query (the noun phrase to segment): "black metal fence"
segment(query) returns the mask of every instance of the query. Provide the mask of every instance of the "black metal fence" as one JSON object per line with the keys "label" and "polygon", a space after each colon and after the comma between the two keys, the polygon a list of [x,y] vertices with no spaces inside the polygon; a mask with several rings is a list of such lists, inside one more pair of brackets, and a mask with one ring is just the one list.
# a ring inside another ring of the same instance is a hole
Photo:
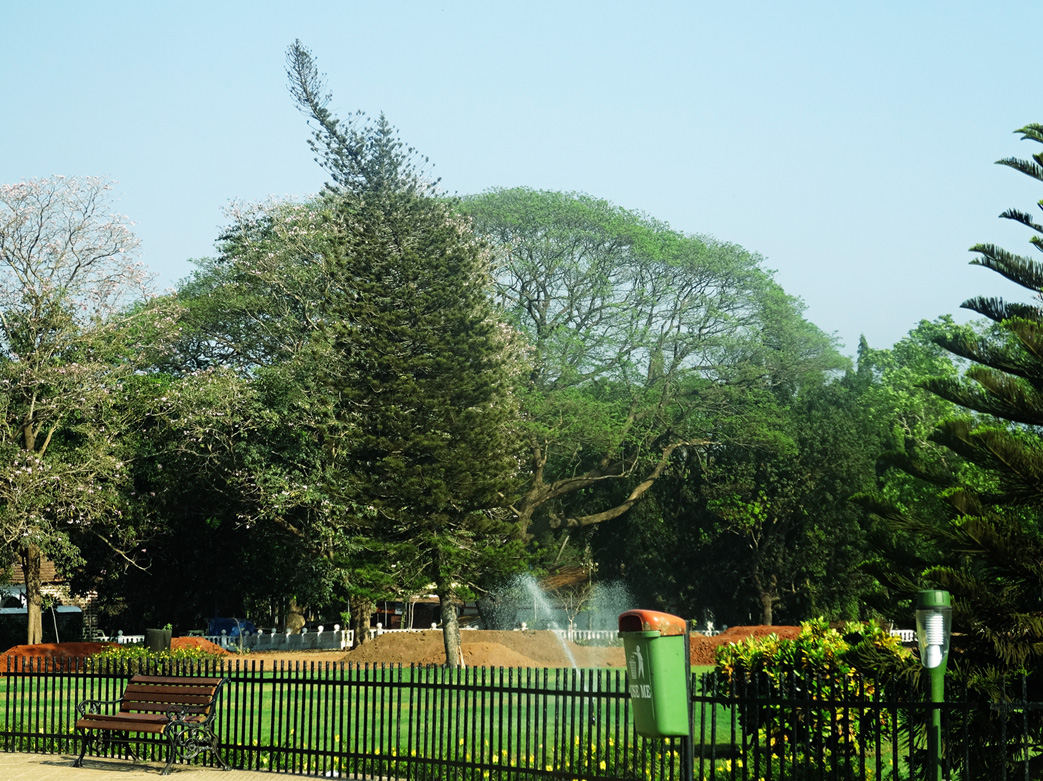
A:
{"label": "black metal fence", "polygon": [[[446,668],[304,663],[275,665],[238,660],[230,665],[197,664],[145,668],[141,672],[182,675],[222,675],[228,678],[215,726],[223,755],[233,767],[313,776],[456,781],[563,779],[685,779],[686,738],[647,740],[635,735],[624,670]],[[916,691],[875,688],[857,680],[818,682],[795,676],[771,681],[755,678],[728,685],[711,674],[693,680],[693,778],[717,780],[916,779],[925,777],[924,729],[931,708]],[[82,662],[12,658],[0,680],[0,751],[77,754],[80,741],[73,728],[76,704],[84,699],[118,699],[133,670],[102,663],[85,670]],[[1043,755],[1036,739],[1042,704],[1026,702],[1016,685],[996,703],[975,701],[965,688],[949,692],[943,714],[946,779],[1035,779],[1034,759]],[[142,735],[131,745],[137,756],[159,761],[165,749],[154,737]]]}

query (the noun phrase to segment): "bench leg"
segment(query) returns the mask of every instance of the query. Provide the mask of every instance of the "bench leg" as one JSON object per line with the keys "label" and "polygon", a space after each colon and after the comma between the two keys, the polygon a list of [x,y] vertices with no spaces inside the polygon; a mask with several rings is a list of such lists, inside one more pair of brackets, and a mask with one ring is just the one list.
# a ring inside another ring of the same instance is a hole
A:
{"label": "bench leg", "polygon": [[119,743],[125,746],[127,753],[136,765],[139,756],[133,750],[128,734],[126,740],[114,739],[111,733],[106,731],[98,732],[90,730],[82,733],[80,752],[72,767],[82,767],[84,758],[89,748],[93,745],[97,745],[104,752],[109,751],[114,743]]}
{"label": "bench leg", "polygon": [[177,756],[177,741],[180,730],[173,728],[167,729],[168,745],[168,757],[166,765],[161,774],[166,775],[170,773],[173,764]]}
{"label": "bench leg", "polygon": [[93,735],[88,732],[81,733],[81,749],[79,755],[72,765],[75,767],[82,767],[84,757],[89,746],[93,741]]}

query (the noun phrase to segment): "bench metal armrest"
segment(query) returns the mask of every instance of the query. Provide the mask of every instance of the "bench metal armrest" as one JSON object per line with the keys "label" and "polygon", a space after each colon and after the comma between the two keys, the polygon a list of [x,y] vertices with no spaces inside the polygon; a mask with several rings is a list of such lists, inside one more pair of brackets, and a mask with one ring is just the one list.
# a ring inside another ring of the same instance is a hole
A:
{"label": "bench metal armrest", "polygon": [[80,716],[84,716],[97,713],[101,710],[103,706],[114,706],[119,705],[122,701],[121,699],[114,700],[84,700],[77,704],[77,711]]}
{"label": "bench metal armrest", "polygon": [[180,705],[170,705],[167,709],[165,713],[167,720],[171,723],[185,723],[187,720],[187,716],[190,715],[185,707]]}

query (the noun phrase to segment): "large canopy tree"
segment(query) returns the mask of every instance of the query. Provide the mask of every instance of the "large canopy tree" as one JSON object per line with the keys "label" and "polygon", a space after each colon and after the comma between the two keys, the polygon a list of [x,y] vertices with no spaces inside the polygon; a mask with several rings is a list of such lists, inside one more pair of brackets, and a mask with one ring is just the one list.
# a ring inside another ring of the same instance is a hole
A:
{"label": "large canopy tree", "polygon": [[[747,410],[746,392],[759,393],[785,383],[799,384],[810,374],[844,365],[828,338],[801,318],[801,304],[783,293],[756,255],[738,246],[703,237],[683,235],[654,220],[585,195],[511,189],[465,198],[460,207],[494,249],[496,299],[532,346],[534,368],[521,390],[526,414],[526,489],[513,507],[522,534],[533,535],[544,529],[585,527],[622,516],[643,498],[675,458],[719,441],[723,420]],[[730,426],[744,436],[774,436],[764,428]]]}

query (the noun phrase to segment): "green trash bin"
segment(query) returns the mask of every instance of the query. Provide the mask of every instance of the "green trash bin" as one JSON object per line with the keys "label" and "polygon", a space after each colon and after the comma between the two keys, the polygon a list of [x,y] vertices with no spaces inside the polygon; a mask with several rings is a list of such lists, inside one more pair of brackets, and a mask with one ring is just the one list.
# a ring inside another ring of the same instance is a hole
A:
{"label": "green trash bin", "polygon": [[626,658],[629,694],[633,705],[635,729],[638,734],[651,738],[689,736],[689,697],[687,677],[690,673],[686,624],[684,619],[665,613],[647,610],[632,610],[620,614],[618,621],[619,635],[623,640]]}

